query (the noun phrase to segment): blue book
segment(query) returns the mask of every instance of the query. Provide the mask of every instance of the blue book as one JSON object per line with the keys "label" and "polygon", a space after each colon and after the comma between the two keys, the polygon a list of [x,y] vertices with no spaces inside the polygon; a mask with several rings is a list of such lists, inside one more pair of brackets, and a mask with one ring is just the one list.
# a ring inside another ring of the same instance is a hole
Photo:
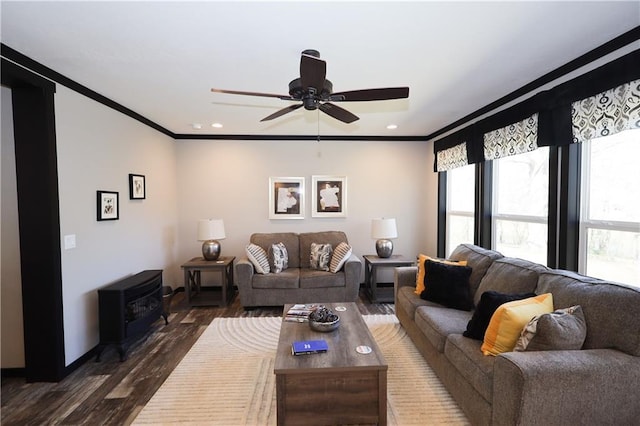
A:
{"label": "blue book", "polygon": [[312,340],[308,341],[296,341],[292,343],[292,355],[298,355],[309,354],[326,352],[328,349],[328,343],[324,340]]}

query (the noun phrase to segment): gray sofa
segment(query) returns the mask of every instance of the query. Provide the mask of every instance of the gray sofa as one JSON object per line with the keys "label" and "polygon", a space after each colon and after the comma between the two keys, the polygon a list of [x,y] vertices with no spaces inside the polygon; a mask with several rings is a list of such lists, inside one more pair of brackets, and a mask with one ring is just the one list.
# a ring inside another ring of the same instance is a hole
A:
{"label": "gray sofa", "polygon": [[358,296],[362,266],[361,260],[354,254],[349,257],[340,271],[334,273],[310,268],[311,243],[331,244],[334,249],[341,242],[349,243],[345,233],[340,231],[325,231],[327,232],[295,233],[255,233],[250,236],[250,242],[262,247],[267,253],[271,244],[284,243],[288,253],[288,268],[278,273],[258,274],[247,257],[240,258],[235,265],[235,274],[242,307],[271,306],[279,306],[289,303],[310,303],[355,302]]}
{"label": "gray sofa", "polygon": [[482,293],[489,290],[505,293],[533,292],[537,294],[552,293],[555,309],[581,304],[586,321],[587,335],[581,350],[509,352],[496,356],[485,356],[481,351],[482,342],[462,336],[473,313],[448,308],[422,299],[415,294],[416,267],[395,268],[395,310],[400,322],[421,353],[474,425],[631,425],[640,423],[640,291],[635,289],[561,270],[553,270],[525,260],[503,257],[500,253],[465,243],[454,250],[450,259],[467,261],[472,270],[469,282],[476,307]]}

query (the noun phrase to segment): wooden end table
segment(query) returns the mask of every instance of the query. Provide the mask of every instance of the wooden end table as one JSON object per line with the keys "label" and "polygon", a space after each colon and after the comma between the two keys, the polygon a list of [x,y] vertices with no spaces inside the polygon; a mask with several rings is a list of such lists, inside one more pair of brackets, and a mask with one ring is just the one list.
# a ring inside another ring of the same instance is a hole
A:
{"label": "wooden end table", "polygon": [[415,261],[407,258],[401,255],[393,255],[388,258],[381,258],[376,255],[364,255],[365,263],[365,289],[372,303],[393,303],[394,299],[393,288],[390,292],[388,287],[378,288],[379,284],[377,280],[377,275],[378,269],[405,266],[411,266],[415,265]]}
{"label": "wooden end table", "polygon": [[[233,268],[234,256],[220,256],[218,260],[212,261],[208,261],[201,257],[195,257],[181,266],[184,271],[184,285],[188,303],[192,306],[203,306],[214,305],[227,306],[234,293],[233,288]],[[213,292],[203,291],[201,284],[201,273],[211,271],[221,274],[221,279],[222,295],[221,299],[212,296]]]}
{"label": "wooden end table", "polygon": [[[340,316],[340,327],[335,331],[324,333],[311,330],[307,323],[282,321],[274,368],[276,379],[277,409],[277,425],[286,425],[387,424],[387,363],[359,311],[356,303],[328,303],[324,305]],[[316,340],[324,339],[328,345],[328,352],[296,356],[292,355],[291,346],[293,341]],[[368,346],[372,352],[364,354],[357,351],[358,346]],[[293,305],[284,305],[284,313]],[[343,307],[345,311],[339,311],[336,307]]]}

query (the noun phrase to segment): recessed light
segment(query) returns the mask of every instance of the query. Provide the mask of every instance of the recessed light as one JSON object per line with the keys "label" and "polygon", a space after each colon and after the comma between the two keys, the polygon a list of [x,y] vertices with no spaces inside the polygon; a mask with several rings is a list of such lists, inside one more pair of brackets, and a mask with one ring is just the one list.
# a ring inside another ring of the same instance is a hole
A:
{"label": "recessed light", "polygon": [[212,126],[210,127],[217,128],[221,128],[224,126],[220,123],[214,123],[210,125]]}
{"label": "recessed light", "polygon": [[203,126],[199,123],[193,123],[192,126],[193,129],[201,129],[202,127]]}
{"label": "recessed light", "polygon": [[398,128],[398,125],[394,124],[390,124],[385,127],[389,130],[394,130]]}

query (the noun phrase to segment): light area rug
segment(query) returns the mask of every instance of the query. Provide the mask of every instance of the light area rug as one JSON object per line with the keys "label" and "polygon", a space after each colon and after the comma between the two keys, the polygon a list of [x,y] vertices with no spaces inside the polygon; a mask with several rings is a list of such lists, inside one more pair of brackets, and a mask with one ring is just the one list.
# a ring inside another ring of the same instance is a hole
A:
{"label": "light area rug", "polygon": [[[282,317],[259,317],[255,318],[215,318],[183,359],[133,421],[133,425],[170,425],[175,424],[240,426],[273,425],[277,423],[274,361]],[[465,416],[418,351],[393,315],[365,315],[365,320],[388,363],[388,424],[397,426],[426,425],[464,425],[469,424]]]}

